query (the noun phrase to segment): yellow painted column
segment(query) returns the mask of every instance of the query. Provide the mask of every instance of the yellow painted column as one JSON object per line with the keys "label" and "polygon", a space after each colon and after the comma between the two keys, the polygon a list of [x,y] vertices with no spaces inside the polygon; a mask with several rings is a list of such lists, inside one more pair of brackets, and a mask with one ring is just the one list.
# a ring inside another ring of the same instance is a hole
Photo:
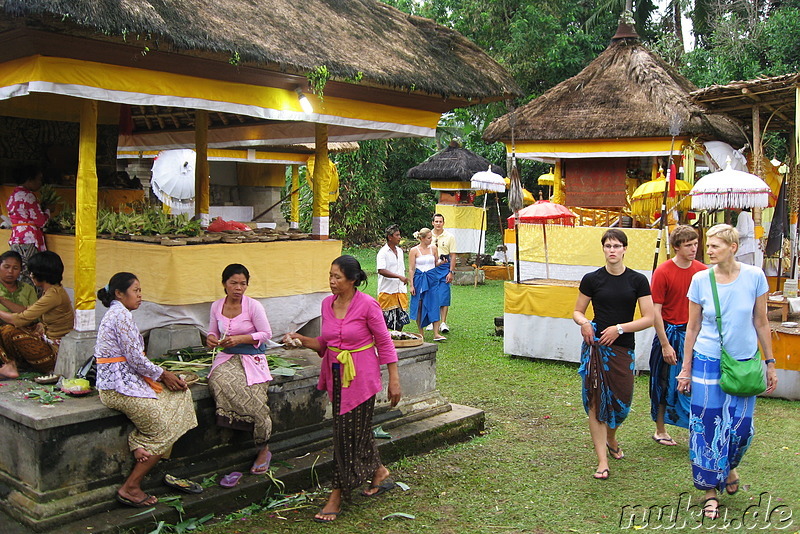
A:
{"label": "yellow painted column", "polygon": [[555,164],[553,172],[554,176],[553,179],[553,203],[564,204],[566,199],[565,194],[562,188],[562,160],[558,159]]}
{"label": "yellow painted column", "polygon": [[299,189],[300,185],[299,178],[299,165],[291,165],[291,180],[290,191],[291,195],[290,200],[290,204],[291,208],[290,213],[290,228],[299,228]]}
{"label": "yellow painted column", "polygon": [[204,110],[195,110],[195,149],[196,153],[195,176],[195,213],[199,215],[202,226],[206,226],[210,223],[209,210],[210,199],[209,184],[209,173],[207,139],[208,131],[208,112]]}
{"label": "yellow painted column", "polygon": [[329,177],[328,138],[328,125],[316,123],[315,128],[315,158],[313,174],[312,237],[316,239],[328,239],[329,231],[329,204],[330,196]]}
{"label": "yellow painted column", "polygon": [[93,331],[95,327],[95,307],[96,297],[95,293],[96,271],[96,230],[98,183],[96,164],[97,121],[98,105],[96,101],[86,99],[82,104],[80,116],[79,150],[78,167],[76,181],[76,210],[74,290],[75,318],[75,331]]}

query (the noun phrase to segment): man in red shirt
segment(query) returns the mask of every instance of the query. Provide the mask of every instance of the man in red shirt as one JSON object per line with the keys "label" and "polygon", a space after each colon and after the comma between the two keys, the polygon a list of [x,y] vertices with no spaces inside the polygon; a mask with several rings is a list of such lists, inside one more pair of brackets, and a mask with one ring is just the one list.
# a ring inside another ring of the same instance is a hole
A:
{"label": "man in red shirt", "polygon": [[673,446],[677,444],[665,429],[665,423],[687,428],[690,405],[689,397],[679,394],[676,387],[676,377],[680,372],[683,359],[683,349],[689,305],[687,294],[692,277],[696,272],[706,269],[705,265],[695,259],[698,247],[698,233],[690,226],[683,225],[677,227],[670,236],[674,257],[658,266],[651,279],[651,288],[655,314],[654,324],[657,336],[653,343],[650,358],[650,381],[651,417],[656,423],[656,431],[652,439],[662,445]]}

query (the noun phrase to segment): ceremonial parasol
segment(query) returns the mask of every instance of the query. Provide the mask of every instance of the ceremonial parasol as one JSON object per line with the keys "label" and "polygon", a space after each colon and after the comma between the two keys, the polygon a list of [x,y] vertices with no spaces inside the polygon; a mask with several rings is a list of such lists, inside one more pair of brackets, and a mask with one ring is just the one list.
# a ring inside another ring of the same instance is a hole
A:
{"label": "ceremonial parasol", "polygon": [[[663,198],[664,190],[669,185],[667,179],[661,178],[643,183],[634,191],[631,197],[631,211],[634,216],[646,218],[649,221],[650,216],[659,209]],[[689,197],[687,196],[693,186],[684,180],[675,180],[675,186],[676,196],[667,199],[667,212],[674,209],[685,210],[689,208]]]}
{"label": "ceremonial parasol", "polygon": [[152,171],[151,185],[154,192],[160,201],[171,208],[172,213],[192,213],[194,209],[195,185],[195,169],[196,155],[195,151],[186,149],[160,151],[153,164]]}
{"label": "ceremonial parasol", "polygon": [[764,208],[768,206],[771,192],[770,187],[762,179],[755,175],[741,171],[733,170],[728,159],[724,170],[706,175],[697,181],[690,192],[692,209],[701,210],[756,208]]}
{"label": "ceremonial parasol", "polygon": [[[503,177],[496,173],[492,172],[492,167],[490,164],[487,171],[481,171],[474,174],[471,179],[471,188],[475,189],[480,192],[484,193],[483,208],[483,218],[486,218],[486,209],[488,192],[505,192],[505,181]],[[481,230],[481,234],[478,246],[478,254],[481,255],[483,248],[483,238],[485,231],[485,225],[482,219]],[[500,217],[499,202],[497,207],[498,213],[498,218]]]}
{"label": "ceremonial parasol", "polygon": [[508,218],[510,224],[516,218],[521,222],[542,224],[544,249],[545,256],[546,278],[549,278],[549,259],[546,235],[546,225],[553,224],[573,226],[577,215],[566,207],[562,205],[545,200],[541,200],[519,211],[517,215]]}

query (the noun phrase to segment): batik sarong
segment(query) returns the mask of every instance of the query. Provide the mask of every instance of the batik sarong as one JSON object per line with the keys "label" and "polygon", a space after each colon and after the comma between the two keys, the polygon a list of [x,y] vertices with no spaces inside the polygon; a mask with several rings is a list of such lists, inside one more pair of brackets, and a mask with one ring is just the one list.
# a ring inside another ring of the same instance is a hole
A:
{"label": "batik sarong", "polygon": [[720,360],[710,358],[695,351],[693,356],[691,394],[690,435],[689,448],[694,486],[702,490],[716,488],[720,490],[724,487],[730,471],[738,466],[750,445],[754,434],[753,417],[756,397],[740,397],[726,394],[719,386],[720,372]]}
{"label": "batik sarong", "polygon": [[415,291],[411,298],[409,310],[411,319],[419,321],[421,327],[426,327],[427,325],[440,320],[440,306],[438,294],[439,278],[439,274],[436,268],[423,272],[417,269],[414,274],[414,287]]}
{"label": "batik sarong", "polygon": [[433,270],[439,275],[438,296],[439,306],[450,306],[451,302],[451,284],[447,283],[446,279],[450,271],[450,264],[449,255],[441,255],[441,259],[445,261]]}
{"label": "batik sarong", "polygon": [[578,372],[583,379],[582,390],[583,405],[587,414],[594,407],[597,420],[605,423],[611,428],[617,428],[626,418],[630,410],[633,394],[635,359],[634,350],[616,345],[609,346],[599,345],[597,337],[592,345],[582,342],[581,362]]}
{"label": "batik sarong", "polygon": [[157,399],[128,396],[113,390],[100,390],[100,401],[107,407],[124,413],[135,426],[128,439],[129,447],[131,451],[141,448],[153,455],[162,455],[167,459],[174,443],[189,430],[198,426],[191,391],[172,391],[164,388],[157,395]]}
{"label": "batik sarong", "polygon": [[370,480],[380,465],[381,461],[372,431],[372,423],[375,401],[375,395],[349,412],[339,415],[341,400],[341,364],[336,363],[332,365],[333,387],[333,431],[334,473],[332,485],[334,489],[342,489],[344,499],[349,500],[350,492]]}
{"label": "batik sarong", "polygon": [[51,340],[34,327],[16,327],[12,325],[5,325],[0,328],[0,362],[4,364],[14,361],[20,371],[32,369],[41,373],[48,374],[54,371],[60,340]]}
{"label": "batik sarong", "polygon": [[664,422],[684,428],[688,428],[689,422],[690,401],[689,397],[678,392],[676,376],[681,372],[686,325],[676,325],[664,322],[665,330],[670,344],[675,350],[677,360],[675,365],[670,365],[664,362],[661,343],[657,335],[654,340],[650,356],[650,384],[651,416],[652,420],[656,421],[660,405],[665,405]]}
{"label": "batik sarong", "polygon": [[377,299],[382,311],[388,329],[401,331],[404,326],[410,323],[410,319],[409,314],[404,310],[408,305],[408,298],[406,293],[379,293]]}
{"label": "batik sarong", "polygon": [[255,443],[259,446],[265,444],[271,436],[272,424],[268,402],[268,393],[269,383],[265,382],[254,384],[248,386],[244,368],[240,357],[234,356],[214,369],[209,378],[209,383],[216,405],[216,421],[218,425],[239,430],[252,431]]}

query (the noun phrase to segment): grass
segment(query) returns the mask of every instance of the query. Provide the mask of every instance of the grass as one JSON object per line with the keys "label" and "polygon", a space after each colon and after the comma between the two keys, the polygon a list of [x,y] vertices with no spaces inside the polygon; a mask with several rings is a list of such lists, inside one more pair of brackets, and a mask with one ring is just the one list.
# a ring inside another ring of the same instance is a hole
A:
{"label": "grass", "polygon": [[[409,484],[409,492],[397,489],[374,500],[356,496],[333,526],[316,524],[309,519],[316,508],[259,515],[248,520],[217,527],[205,527],[204,532],[215,534],[250,534],[265,532],[326,532],[333,528],[338,533],[518,533],[559,534],[569,532],[593,534],[619,531],[623,506],[677,506],[683,492],[696,504],[702,493],[693,488],[686,446],[688,435],[684,429],[669,428],[680,445],[676,447],[657,446],[650,438],[655,428],[650,419],[646,375],[637,378],[632,412],[618,434],[627,457],[620,461],[611,460],[611,479],[601,482],[590,478],[596,464],[589,437],[587,420],[581,404],[579,379],[575,365],[504,356],[502,339],[493,335],[493,318],[502,315],[502,282],[489,281],[483,287],[453,287],[453,309],[448,321],[452,330],[438,354],[438,387],[451,402],[478,407],[486,411],[487,429],[484,434],[465,443],[442,448],[425,455],[408,457],[389,465],[395,479]],[[774,526],[781,512],[800,512],[800,421],[797,402],[760,398],[756,410],[756,437],[739,470],[743,488],[737,495],[721,498],[730,520],[746,522],[738,528],[766,525],[755,512],[762,492],[769,498]],[[351,250],[370,274],[367,292],[373,294],[376,288],[374,250]],[[785,521],[784,528],[753,528],[760,532],[800,532],[800,515]],[[679,532],[704,531],[711,525],[702,525],[684,511],[679,517],[686,520],[686,527],[668,529]],[[381,519],[394,512],[413,514],[415,519]],[[647,529],[659,524],[653,515]],[[763,515],[766,507],[765,501],[759,506]],[[641,513],[635,524],[642,527]],[[671,526],[665,519],[662,528]]]}

